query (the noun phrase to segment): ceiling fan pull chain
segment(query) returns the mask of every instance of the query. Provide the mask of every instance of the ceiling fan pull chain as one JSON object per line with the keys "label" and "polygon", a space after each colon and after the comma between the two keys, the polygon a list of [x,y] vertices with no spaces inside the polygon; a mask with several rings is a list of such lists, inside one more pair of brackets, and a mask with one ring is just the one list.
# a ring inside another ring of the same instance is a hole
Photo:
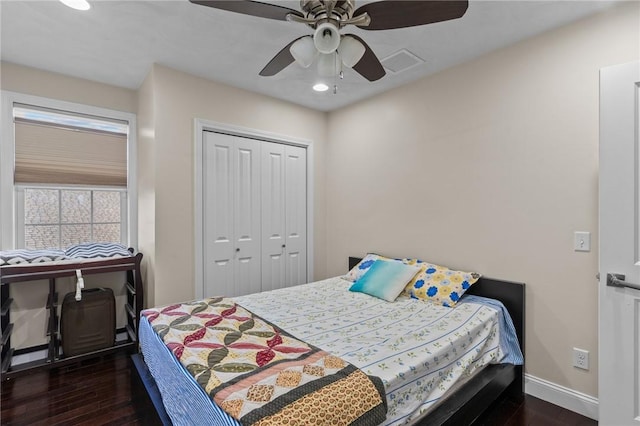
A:
{"label": "ceiling fan pull chain", "polygon": [[341,61],[339,55],[340,54],[336,51],[333,58],[334,60],[334,70],[338,69],[338,65],[340,65],[340,71],[337,73],[334,72],[333,77],[334,81],[333,90],[333,94],[336,95],[337,93],[337,76],[339,76],[341,80],[343,77],[343,72],[341,68]]}

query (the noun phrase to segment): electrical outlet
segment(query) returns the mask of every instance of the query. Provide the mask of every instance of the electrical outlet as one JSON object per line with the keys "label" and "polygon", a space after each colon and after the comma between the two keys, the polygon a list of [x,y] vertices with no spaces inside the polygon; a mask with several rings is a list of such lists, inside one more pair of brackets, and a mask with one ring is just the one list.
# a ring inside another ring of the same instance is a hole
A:
{"label": "electrical outlet", "polygon": [[589,370],[589,351],[573,347],[573,366],[580,369]]}

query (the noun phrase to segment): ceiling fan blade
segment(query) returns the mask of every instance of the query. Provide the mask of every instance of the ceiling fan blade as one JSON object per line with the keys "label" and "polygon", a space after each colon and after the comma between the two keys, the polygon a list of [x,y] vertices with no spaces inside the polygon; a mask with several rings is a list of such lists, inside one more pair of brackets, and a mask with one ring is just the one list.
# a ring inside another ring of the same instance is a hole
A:
{"label": "ceiling fan blade", "polygon": [[386,73],[381,63],[371,49],[362,38],[354,34],[347,34],[350,36],[358,40],[365,48],[365,52],[361,59],[351,68],[370,81],[376,81],[383,77]]}
{"label": "ceiling fan blade", "polygon": [[385,0],[366,4],[360,7],[354,12],[353,16],[358,16],[365,12],[370,16],[372,22],[367,26],[362,26],[358,25],[359,28],[367,30],[381,30],[410,27],[445,21],[462,17],[465,13],[468,7],[468,0],[392,0]]}
{"label": "ceiling fan blade", "polygon": [[278,53],[274,56],[264,68],[260,71],[259,76],[272,76],[278,73],[291,64],[295,60],[290,51],[290,47],[298,40],[308,36],[302,36],[292,41],[288,44]]}
{"label": "ceiling fan blade", "polygon": [[296,10],[285,7],[260,2],[256,1],[244,0],[189,0],[191,3],[223,10],[254,16],[278,20],[287,20],[287,15],[291,14],[303,17],[302,13]]}

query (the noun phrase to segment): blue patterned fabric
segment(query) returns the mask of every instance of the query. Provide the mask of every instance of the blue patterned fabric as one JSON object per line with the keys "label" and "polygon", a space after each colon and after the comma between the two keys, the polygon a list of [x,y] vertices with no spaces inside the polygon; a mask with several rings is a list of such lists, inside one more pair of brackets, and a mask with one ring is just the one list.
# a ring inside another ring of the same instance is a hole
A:
{"label": "blue patterned fabric", "polygon": [[221,408],[211,401],[211,399],[173,355],[149,323],[146,317],[142,316],[140,320],[139,333],[140,348],[146,364],[154,378],[162,396],[163,405],[174,426],[210,425],[223,426],[240,426],[240,424],[224,412]]}
{"label": "blue patterned fabric", "polygon": [[84,243],[71,246],[64,251],[56,249],[43,249],[39,250],[23,249],[0,251],[0,266],[24,264],[41,263],[64,260],[82,259],[103,258],[120,256],[121,257],[128,257],[132,255],[125,246],[115,243]]}
{"label": "blue patterned fabric", "polygon": [[62,250],[49,249],[43,250],[35,250],[20,249],[16,250],[0,251],[0,266],[7,265],[11,265],[48,262],[67,259],[67,257]]}
{"label": "blue patterned fabric", "polygon": [[395,261],[403,263],[409,263],[402,259],[394,259],[383,256],[373,253],[368,253],[361,261],[344,276],[342,278],[348,281],[354,282],[361,278],[369,269],[373,265],[376,260]]}
{"label": "blue patterned fabric", "polygon": [[100,258],[120,256],[132,256],[125,246],[115,243],[84,243],[71,246],[65,250],[65,254],[70,258]]}
{"label": "blue patterned fabric", "polygon": [[518,365],[524,365],[524,358],[519,345],[515,328],[511,318],[505,306],[498,300],[472,295],[466,295],[460,303],[477,303],[492,307],[502,313],[499,317],[500,335],[500,346],[502,351],[505,355],[500,362]]}

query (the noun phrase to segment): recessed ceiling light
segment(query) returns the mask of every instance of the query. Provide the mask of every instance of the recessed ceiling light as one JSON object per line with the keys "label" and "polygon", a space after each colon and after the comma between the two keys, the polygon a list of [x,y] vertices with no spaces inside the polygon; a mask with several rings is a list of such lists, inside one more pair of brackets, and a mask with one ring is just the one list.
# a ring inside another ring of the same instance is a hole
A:
{"label": "recessed ceiling light", "polygon": [[60,0],[62,3],[71,8],[84,11],[89,10],[91,6],[90,5],[87,0]]}
{"label": "recessed ceiling light", "polygon": [[313,90],[314,90],[318,92],[323,92],[328,90],[329,89],[328,85],[327,85],[323,83],[318,83],[313,86]]}

